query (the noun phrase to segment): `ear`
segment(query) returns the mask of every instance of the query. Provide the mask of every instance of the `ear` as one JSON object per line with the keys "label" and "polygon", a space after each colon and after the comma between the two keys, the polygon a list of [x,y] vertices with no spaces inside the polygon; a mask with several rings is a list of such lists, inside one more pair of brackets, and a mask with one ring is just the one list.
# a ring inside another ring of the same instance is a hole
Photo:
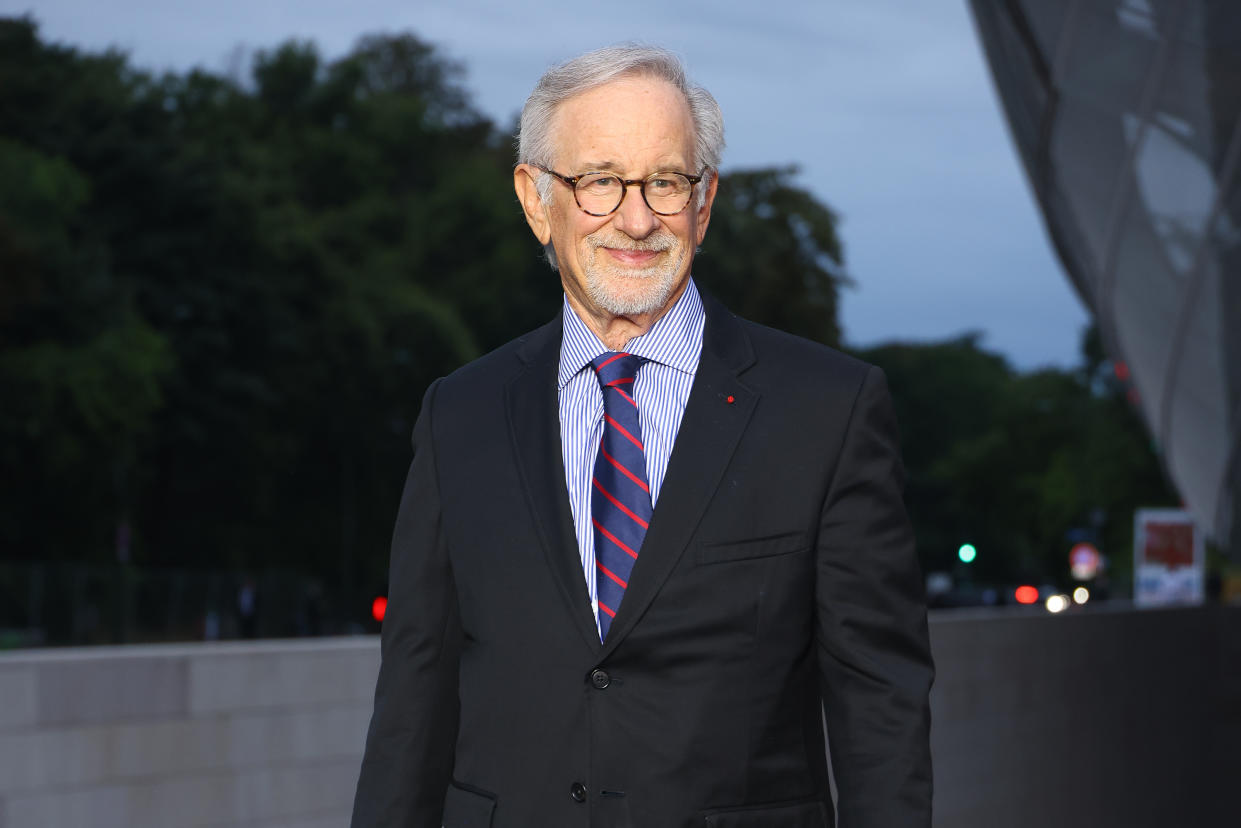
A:
{"label": "ear", "polygon": [[544,204],[538,192],[536,181],[541,171],[527,164],[518,164],[514,170],[514,187],[528,223],[532,231],[541,244],[546,245],[550,242],[551,234],[550,220],[548,214],[548,206]]}
{"label": "ear", "polygon": [[717,192],[719,179],[718,171],[712,170],[712,174],[702,206],[696,210],[696,245],[701,245],[704,240],[711,213],[713,202]]}

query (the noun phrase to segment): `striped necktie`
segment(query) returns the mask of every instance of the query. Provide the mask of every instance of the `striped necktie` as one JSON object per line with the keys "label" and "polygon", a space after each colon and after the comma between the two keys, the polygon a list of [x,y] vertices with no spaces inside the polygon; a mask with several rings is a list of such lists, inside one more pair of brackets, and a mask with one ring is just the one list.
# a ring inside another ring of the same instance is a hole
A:
{"label": "striped necktie", "polygon": [[605,352],[591,362],[602,389],[604,408],[604,429],[592,480],[592,522],[594,530],[600,639],[605,641],[612,620],[618,610],[650,521],[652,506],[637,404],[632,395],[633,383],[644,358],[621,352]]}

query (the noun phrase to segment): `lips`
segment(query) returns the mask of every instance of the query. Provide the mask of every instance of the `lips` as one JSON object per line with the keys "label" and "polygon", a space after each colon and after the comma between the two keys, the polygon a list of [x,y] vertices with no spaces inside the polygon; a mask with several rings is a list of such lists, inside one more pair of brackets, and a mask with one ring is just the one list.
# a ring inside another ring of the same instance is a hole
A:
{"label": "lips", "polygon": [[659,250],[647,250],[606,247],[602,247],[613,259],[622,264],[633,266],[642,266],[647,265],[654,261],[663,251]]}

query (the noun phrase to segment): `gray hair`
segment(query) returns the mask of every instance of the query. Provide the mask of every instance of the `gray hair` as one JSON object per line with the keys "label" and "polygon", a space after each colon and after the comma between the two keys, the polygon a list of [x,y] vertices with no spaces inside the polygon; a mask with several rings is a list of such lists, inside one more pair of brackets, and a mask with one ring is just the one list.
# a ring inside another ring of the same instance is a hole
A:
{"label": "gray hair", "polygon": [[[587,53],[551,68],[541,77],[525,104],[521,114],[517,158],[518,163],[549,167],[553,164],[554,146],[551,126],[558,107],[570,98],[625,76],[648,76],[664,80],[676,88],[685,96],[694,126],[694,162],[705,171],[697,195],[697,204],[701,207],[712,179],[719,167],[725,142],[723,114],[715,98],[705,89],[690,82],[681,60],[674,53],[662,48],[627,43],[610,46]],[[538,193],[545,203],[549,201],[554,183],[550,174],[542,173],[537,180]],[[551,267],[557,267],[555,254],[550,244],[545,247]]]}

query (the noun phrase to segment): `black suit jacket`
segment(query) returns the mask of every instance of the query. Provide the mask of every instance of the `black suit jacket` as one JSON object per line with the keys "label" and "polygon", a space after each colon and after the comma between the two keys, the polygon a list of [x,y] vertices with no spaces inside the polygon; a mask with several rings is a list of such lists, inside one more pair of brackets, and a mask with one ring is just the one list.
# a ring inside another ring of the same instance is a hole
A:
{"label": "black suit jacket", "polygon": [[930,826],[929,689],[932,677],[921,580],[902,500],[902,472],[894,419],[882,372],[823,346],[739,319],[707,297],[703,353],[653,518],[606,644],[599,644],[575,539],[563,468],[557,402],[560,319],[462,368],[429,388],[414,434],[414,454],[395,530],[379,680],[353,813],[353,828],[684,828],[823,828],[833,823],[822,716],[826,712],[841,828]]}

